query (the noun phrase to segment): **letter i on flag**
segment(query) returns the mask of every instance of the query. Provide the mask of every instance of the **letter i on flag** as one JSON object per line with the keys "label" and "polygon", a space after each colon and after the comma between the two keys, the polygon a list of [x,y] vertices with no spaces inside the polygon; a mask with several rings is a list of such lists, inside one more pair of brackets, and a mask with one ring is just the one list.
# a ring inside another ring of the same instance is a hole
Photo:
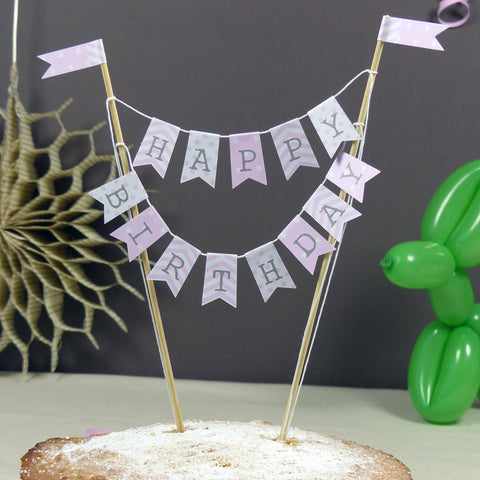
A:
{"label": "letter i on flag", "polygon": [[449,27],[441,24],[387,16],[383,17],[378,37],[378,40],[385,42],[442,51],[444,50],[442,46],[435,37]]}
{"label": "letter i on flag", "polygon": [[168,227],[163,220],[154,207],[151,206],[111,233],[112,236],[127,243],[128,256],[130,262],[131,261],[169,231]]}
{"label": "letter i on flag", "polygon": [[79,70],[106,63],[106,58],[102,39],[98,39],[93,41],[40,55],[37,57],[51,64],[50,66],[42,77],[43,79]]}

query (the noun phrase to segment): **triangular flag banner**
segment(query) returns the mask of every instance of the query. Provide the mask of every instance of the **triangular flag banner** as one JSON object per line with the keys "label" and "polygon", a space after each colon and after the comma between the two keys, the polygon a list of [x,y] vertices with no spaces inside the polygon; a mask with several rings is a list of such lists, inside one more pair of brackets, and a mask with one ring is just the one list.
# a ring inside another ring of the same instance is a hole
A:
{"label": "triangular flag banner", "polygon": [[338,102],[335,97],[332,96],[308,112],[308,114],[320,138],[330,157],[332,159],[342,142],[359,140],[360,136],[355,128]]}
{"label": "triangular flag banner", "polygon": [[104,50],[103,41],[100,39],[97,40],[55,51],[40,55],[37,57],[51,64],[42,77],[43,79],[95,66],[106,62],[106,58]]}
{"label": "triangular flag banner", "polygon": [[296,288],[296,287],[289,273],[273,243],[269,243],[247,253],[245,257],[248,263],[264,300],[266,302],[277,288]]}
{"label": "triangular flag banner", "polygon": [[324,186],[320,186],[304,206],[304,210],[332,236],[339,241],[342,237],[344,224],[348,221],[360,216],[360,213]]}
{"label": "triangular flag banner", "polygon": [[341,152],[334,160],[326,176],[326,178],[360,202],[363,202],[365,183],[380,173],[379,170],[352,156],[345,152]]}
{"label": "triangular flag banner", "polygon": [[271,135],[277,151],[286,178],[288,181],[300,166],[304,166],[318,168],[319,165],[299,119],[295,119],[275,127],[270,130]]}
{"label": "triangular flag banner", "polygon": [[218,148],[220,143],[220,135],[212,133],[199,132],[191,131],[188,139],[187,152],[185,156],[185,162],[183,165],[182,177],[180,181],[182,183],[187,182],[196,178],[200,178],[215,189],[215,180],[217,176],[218,152]]}
{"label": "triangular flag banner", "polygon": [[168,166],[180,131],[179,128],[161,120],[154,118],[151,121],[133,162],[133,166],[151,165],[163,179]]}
{"label": "triangular flag banner", "polygon": [[413,20],[395,17],[391,17],[387,15],[383,17],[378,36],[378,40],[385,42],[442,51],[444,50],[442,46],[435,37],[442,32],[446,30],[449,26],[436,23]]}
{"label": "triangular flag banner", "polygon": [[232,188],[234,188],[246,180],[251,179],[265,185],[267,184],[266,174],[260,136],[258,132],[229,135],[232,184]]}
{"label": "triangular flag banner", "polygon": [[217,299],[221,299],[236,308],[237,304],[237,256],[232,254],[227,254],[207,253],[204,284],[202,300],[202,306]]}
{"label": "triangular flag banner", "polygon": [[93,190],[89,194],[104,205],[104,222],[106,223],[149,197],[136,173],[133,171],[112,181]]}
{"label": "triangular flag banner", "polygon": [[318,257],[334,250],[336,248],[325,239],[310,225],[300,216],[296,216],[279,236],[280,241],[284,244],[304,267],[312,274],[314,273]]}
{"label": "triangular flag banner", "polygon": [[153,280],[166,281],[175,297],[177,296],[185,281],[198,258],[201,252],[189,243],[178,237],[174,237],[172,241],[151,271],[147,278]]}
{"label": "triangular flag banner", "polygon": [[128,256],[130,262],[170,230],[163,220],[154,207],[151,206],[111,233],[112,236],[127,243]]}

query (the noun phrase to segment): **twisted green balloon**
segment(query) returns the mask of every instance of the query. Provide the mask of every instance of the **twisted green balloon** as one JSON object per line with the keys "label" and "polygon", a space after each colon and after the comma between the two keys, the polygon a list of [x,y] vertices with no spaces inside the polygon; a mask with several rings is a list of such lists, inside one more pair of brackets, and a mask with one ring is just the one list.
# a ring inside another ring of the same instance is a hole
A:
{"label": "twisted green balloon", "polygon": [[408,389],[415,408],[427,420],[436,423],[452,423],[461,417],[471,406],[480,389],[480,304],[475,303],[473,291],[466,269],[480,264],[480,160],[476,160],[461,167],[448,177],[434,195],[425,212],[421,228],[421,241],[402,242],[390,249],[380,263],[387,278],[393,283],[403,288],[427,289],[434,312],[438,320],[425,328],[416,342],[410,361],[408,376]]}

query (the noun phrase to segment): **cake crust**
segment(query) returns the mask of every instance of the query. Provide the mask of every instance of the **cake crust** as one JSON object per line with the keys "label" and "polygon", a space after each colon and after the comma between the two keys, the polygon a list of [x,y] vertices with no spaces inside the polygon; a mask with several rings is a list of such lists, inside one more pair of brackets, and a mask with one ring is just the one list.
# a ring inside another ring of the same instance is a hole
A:
{"label": "cake crust", "polygon": [[412,480],[409,469],[393,456],[371,447],[297,428],[291,428],[288,443],[276,441],[280,428],[264,422],[204,422],[191,420],[185,422],[185,433],[176,433],[174,424],[160,424],[90,437],[54,438],[38,443],[21,458],[21,480],[195,480],[227,479],[244,480],[256,478],[267,480]]}

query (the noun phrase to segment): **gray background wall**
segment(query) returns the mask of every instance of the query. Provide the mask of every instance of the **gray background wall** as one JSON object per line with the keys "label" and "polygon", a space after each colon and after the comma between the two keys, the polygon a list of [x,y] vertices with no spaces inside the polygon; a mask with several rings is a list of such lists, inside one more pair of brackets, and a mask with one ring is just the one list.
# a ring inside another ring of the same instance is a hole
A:
{"label": "gray background wall", "polygon": [[[19,32],[20,93],[28,110],[42,112],[56,108],[70,96],[76,99],[64,116],[68,129],[85,129],[105,119],[105,93],[98,67],[42,81],[45,65],[36,55],[103,37],[116,96],[143,111],[187,129],[227,134],[267,129],[304,113],[338,90],[356,73],[370,66],[381,18],[384,14],[433,21],[437,1],[344,0],[340,1],[206,0],[158,1],[95,0],[21,1]],[[305,381],[316,384],[405,388],[409,354],[423,327],[435,319],[425,291],[408,291],[393,286],[384,277],[378,263],[386,251],[401,240],[418,239],[421,217],[430,197],[444,178],[461,164],[480,157],[477,118],[480,107],[478,88],[480,75],[478,5],[472,1],[472,18],[465,26],[440,34],[445,53],[386,44],[374,93],[364,160],[383,172],[367,186],[365,203],[357,206],[364,216],[349,224]],[[162,282],[157,290],[176,377],[287,383],[291,379],[317,276],[311,276],[279,246],[298,289],[278,291],[264,304],[244,260],[239,265],[238,310],[218,301],[201,308],[203,260],[198,263],[176,299]],[[216,190],[197,180],[180,185],[181,156],[175,157],[165,180],[150,175],[147,184],[158,191],[153,200],[172,228],[181,236],[203,250],[243,253],[272,239],[298,211],[323,178],[331,162],[317,144],[321,169],[300,169],[287,184],[274,157],[266,159],[270,185],[266,188],[250,181],[231,191],[228,166],[219,168]],[[110,297],[110,303],[128,324],[129,334],[125,334],[110,320],[99,315],[93,331],[102,349],[96,351],[82,335],[64,334],[58,371],[163,375],[146,304],[117,290]],[[1,78],[0,101],[4,104],[7,98],[12,2],[3,0],[0,21],[0,68]],[[148,122],[120,107],[120,114],[126,141],[137,149]],[[364,87],[363,79],[340,98],[351,118],[356,119]],[[39,343],[32,345],[31,370],[48,370],[49,350]],[[19,370],[21,360],[11,346],[0,355],[0,370]],[[133,285],[143,288],[139,270],[135,263],[122,270]],[[99,151],[111,151],[106,128],[97,137]],[[54,134],[47,129],[38,133],[45,141]],[[155,261],[161,253],[153,249],[151,256]],[[74,160],[81,150],[68,152]]]}

